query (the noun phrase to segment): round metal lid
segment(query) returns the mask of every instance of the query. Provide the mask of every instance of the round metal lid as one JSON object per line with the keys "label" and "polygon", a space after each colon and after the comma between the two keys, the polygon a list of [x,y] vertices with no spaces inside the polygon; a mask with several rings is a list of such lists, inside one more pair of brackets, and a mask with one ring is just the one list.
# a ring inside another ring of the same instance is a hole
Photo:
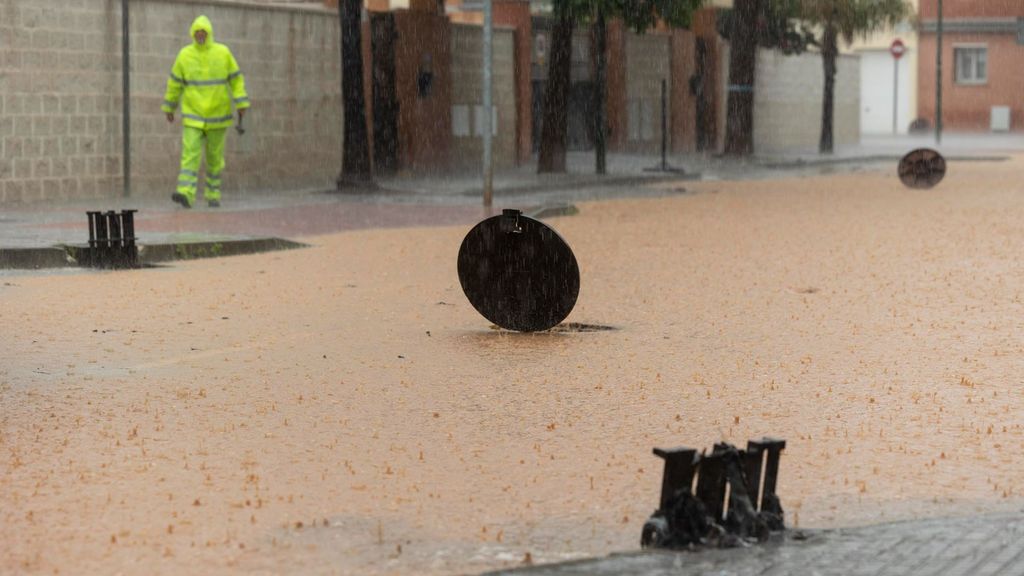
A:
{"label": "round metal lid", "polygon": [[527,332],[545,330],[554,327],[567,317],[573,308],[578,296],[580,281],[578,264],[569,246],[553,229],[534,219],[524,216],[517,210],[504,210],[502,215],[489,218],[476,225],[464,238],[458,254],[458,274],[463,291],[476,310],[488,320],[505,329]]}
{"label": "round metal lid", "polygon": [[898,172],[901,181],[908,187],[918,189],[928,189],[934,187],[944,178],[946,171],[946,162],[942,155],[933,149],[922,148],[913,150],[905,155],[899,163]]}

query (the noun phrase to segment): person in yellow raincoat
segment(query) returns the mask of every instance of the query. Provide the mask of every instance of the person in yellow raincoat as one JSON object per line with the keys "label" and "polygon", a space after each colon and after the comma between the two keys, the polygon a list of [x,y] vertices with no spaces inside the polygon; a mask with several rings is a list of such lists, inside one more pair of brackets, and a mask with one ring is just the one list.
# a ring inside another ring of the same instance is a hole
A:
{"label": "person in yellow raincoat", "polygon": [[211,21],[201,14],[191,25],[190,34],[193,42],[181,49],[176,58],[168,82],[162,109],[170,123],[174,123],[174,114],[180,102],[184,127],[183,131],[181,161],[176,191],[172,195],[172,200],[186,208],[191,208],[195,202],[199,171],[204,147],[206,155],[205,199],[210,207],[219,207],[221,198],[221,175],[225,165],[224,146],[227,129],[233,121],[232,106],[237,110],[240,122],[250,105],[242,73],[228,46],[215,42]]}

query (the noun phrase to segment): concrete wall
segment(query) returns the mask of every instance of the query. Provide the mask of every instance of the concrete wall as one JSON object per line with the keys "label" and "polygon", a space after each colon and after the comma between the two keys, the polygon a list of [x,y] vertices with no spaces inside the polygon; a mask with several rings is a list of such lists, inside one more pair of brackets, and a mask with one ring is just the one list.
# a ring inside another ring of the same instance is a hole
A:
{"label": "concrete wall", "polygon": [[514,56],[515,60],[514,77],[516,88],[516,135],[517,163],[522,164],[530,160],[532,152],[532,90],[531,73],[532,43],[532,23],[529,0],[500,0],[493,3],[494,25],[512,28],[514,32]]}
{"label": "concrete wall", "polygon": [[[820,139],[824,76],[820,53],[810,53],[794,56],[787,56],[771,50],[759,50],[755,80],[754,113],[754,155],[770,155],[784,153],[817,153]],[[858,144],[860,137],[860,70],[859,55],[840,55],[837,60],[833,126],[834,145],[838,147]],[[720,83],[717,151],[723,151],[725,134],[728,73],[723,72]],[[729,49],[726,43],[720,51],[720,64],[722,71],[728,71]]]}
{"label": "concrete wall", "polygon": [[661,81],[665,80],[669,89],[672,81],[671,60],[671,36],[666,34],[651,32],[641,35],[630,32],[626,34],[626,107],[627,129],[627,150],[651,152],[660,150],[662,134],[662,124]]}
{"label": "concrete wall", "polygon": [[[451,124],[453,168],[460,170],[482,169],[482,139],[480,135],[485,117],[482,107],[482,30],[479,26],[453,23],[451,39],[452,69],[452,109]],[[492,147],[495,168],[506,168],[516,165],[516,101],[514,35],[511,29],[495,29],[493,40],[493,78],[492,97],[497,116],[497,125]]]}
{"label": "concrete wall", "polygon": [[[286,189],[331,187],[340,168],[342,124],[337,14],[321,8],[272,7],[229,2],[132,0],[131,5],[132,180],[134,196],[169,196],[176,182],[181,126],[168,124],[160,108],[168,74],[177,51],[189,41],[187,29],[200,12],[212,18],[216,40],[230,46],[245,75],[253,107],[246,119],[246,136],[228,135],[224,196]],[[119,0],[0,0],[0,202],[34,201],[55,198],[115,197],[121,195],[121,20]]]}
{"label": "concrete wall", "polygon": [[[754,147],[756,154],[771,154],[783,152],[817,152],[820,138],[824,77],[821,54],[807,53],[797,56],[786,56],[776,51],[760,50],[758,56],[755,89],[755,117]],[[859,141],[859,108],[860,82],[859,57],[843,55],[837,59],[834,118],[834,142],[837,147],[855,144]]]}

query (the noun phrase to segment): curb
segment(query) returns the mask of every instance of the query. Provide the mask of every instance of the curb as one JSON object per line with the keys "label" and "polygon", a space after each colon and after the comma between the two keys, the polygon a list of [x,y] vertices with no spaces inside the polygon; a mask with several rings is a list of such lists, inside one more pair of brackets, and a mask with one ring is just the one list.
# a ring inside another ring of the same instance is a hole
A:
{"label": "curb", "polygon": [[0,270],[7,269],[29,269],[52,268],[62,268],[76,266],[76,262],[71,257],[66,250],[59,247],[49,248],[0,248]]}
{"label": "curb", "polygon": [[144,265],[179,260],[186,260],[232,256],[251,254],[308,247],[308,245],[280,238],[270,237],[238,240],[171,243],[144,245],[140,246],[139,253],[139,261]]}
{"label": "curb", "polygon": [[[764,168],[773,169],[790,169],[820,166],[865,163],[890,162],[899,162],[905,155],[894,154],[890,155],[877,155],[841,158],[804,159],[754,162],[754,165]],[[966,162],[1000,162],[1009,160],[1009,156],[977,156],[953,155],[944,157],[947,161]]]}
{"label": "curb", "polygon": [[1020,544],[1024,529],[1024,519],[1019,513],[1003,513],[969,516],[942,516],[844,528],[814,529],[795,528],[771,537],[769,541],[748,547],[727,548],[697,547],[688,550],[642,549],[617,552],[604,556],[533,565],[524,562],[519,565],[486,572],[481,576],[663,576],[669,574],[676,576],[798,574],[840,574],[852,576],[875,576],[879,574],[987,574],[1020,573],[1016,561],[1023,553]]}
{"label": "curb", "polygon": [[546,218],[566,216],[572,216],[579,213],[578,208],[572,204],[546,204],[528,211],[524,211],[524,215],[534,219],[541,220]]}
{"label": "curb", "polygon": [[[139,261],[142,266],[157,264],[172,261],[222,257],[303,248],[309,245],[284,239],[270,237],[234,240],[150,244],[139,244]],[[74,255],[86,245],[61,245],[47,248],[0,248],[0,270],[11,269],[32,270],[36,269],[80,267]]]}
{"label": "curb", "polygon": [[[495,188],[494,193],[495,197],[517,194],[522,194],[572,189],[620,186],[640,185],[670,181],[685,180],[701,180],[701,174],[695,173],[669,173],[646,176],[631,175],[618,177],[613,176],[578,178],[567,178],[563,181],[555,181],[533,184]],[[478,188],[471,188],[459,192],[459,196],[478,196],[483,192]]]}

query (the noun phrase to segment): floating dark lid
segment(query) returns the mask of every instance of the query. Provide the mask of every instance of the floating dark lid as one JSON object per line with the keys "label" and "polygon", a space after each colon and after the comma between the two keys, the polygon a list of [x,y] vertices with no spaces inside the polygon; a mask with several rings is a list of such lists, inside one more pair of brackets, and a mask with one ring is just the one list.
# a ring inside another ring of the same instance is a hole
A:
{"label": "floating dark lid", "polygon": [[580,285],[578,264],[569,246],[553,229],[534,219],[524,216],[517,210],[505,210],[502,215],[489,218],[476,225],[463,240],[458,257],[458,274],[463,291],[476,310],[488,320],[505,329],[528,332],[544,330],[554,327],[567,317],[575,305]]}
{"label": "floating dark lid", "polygon": [[934,187],[942,180],[946,172],[946,162],[942,155],[933,149],[921,148],[907,153],[900,161],[898,169],[899,178],[907,187],[919,189],[926,189]]}

